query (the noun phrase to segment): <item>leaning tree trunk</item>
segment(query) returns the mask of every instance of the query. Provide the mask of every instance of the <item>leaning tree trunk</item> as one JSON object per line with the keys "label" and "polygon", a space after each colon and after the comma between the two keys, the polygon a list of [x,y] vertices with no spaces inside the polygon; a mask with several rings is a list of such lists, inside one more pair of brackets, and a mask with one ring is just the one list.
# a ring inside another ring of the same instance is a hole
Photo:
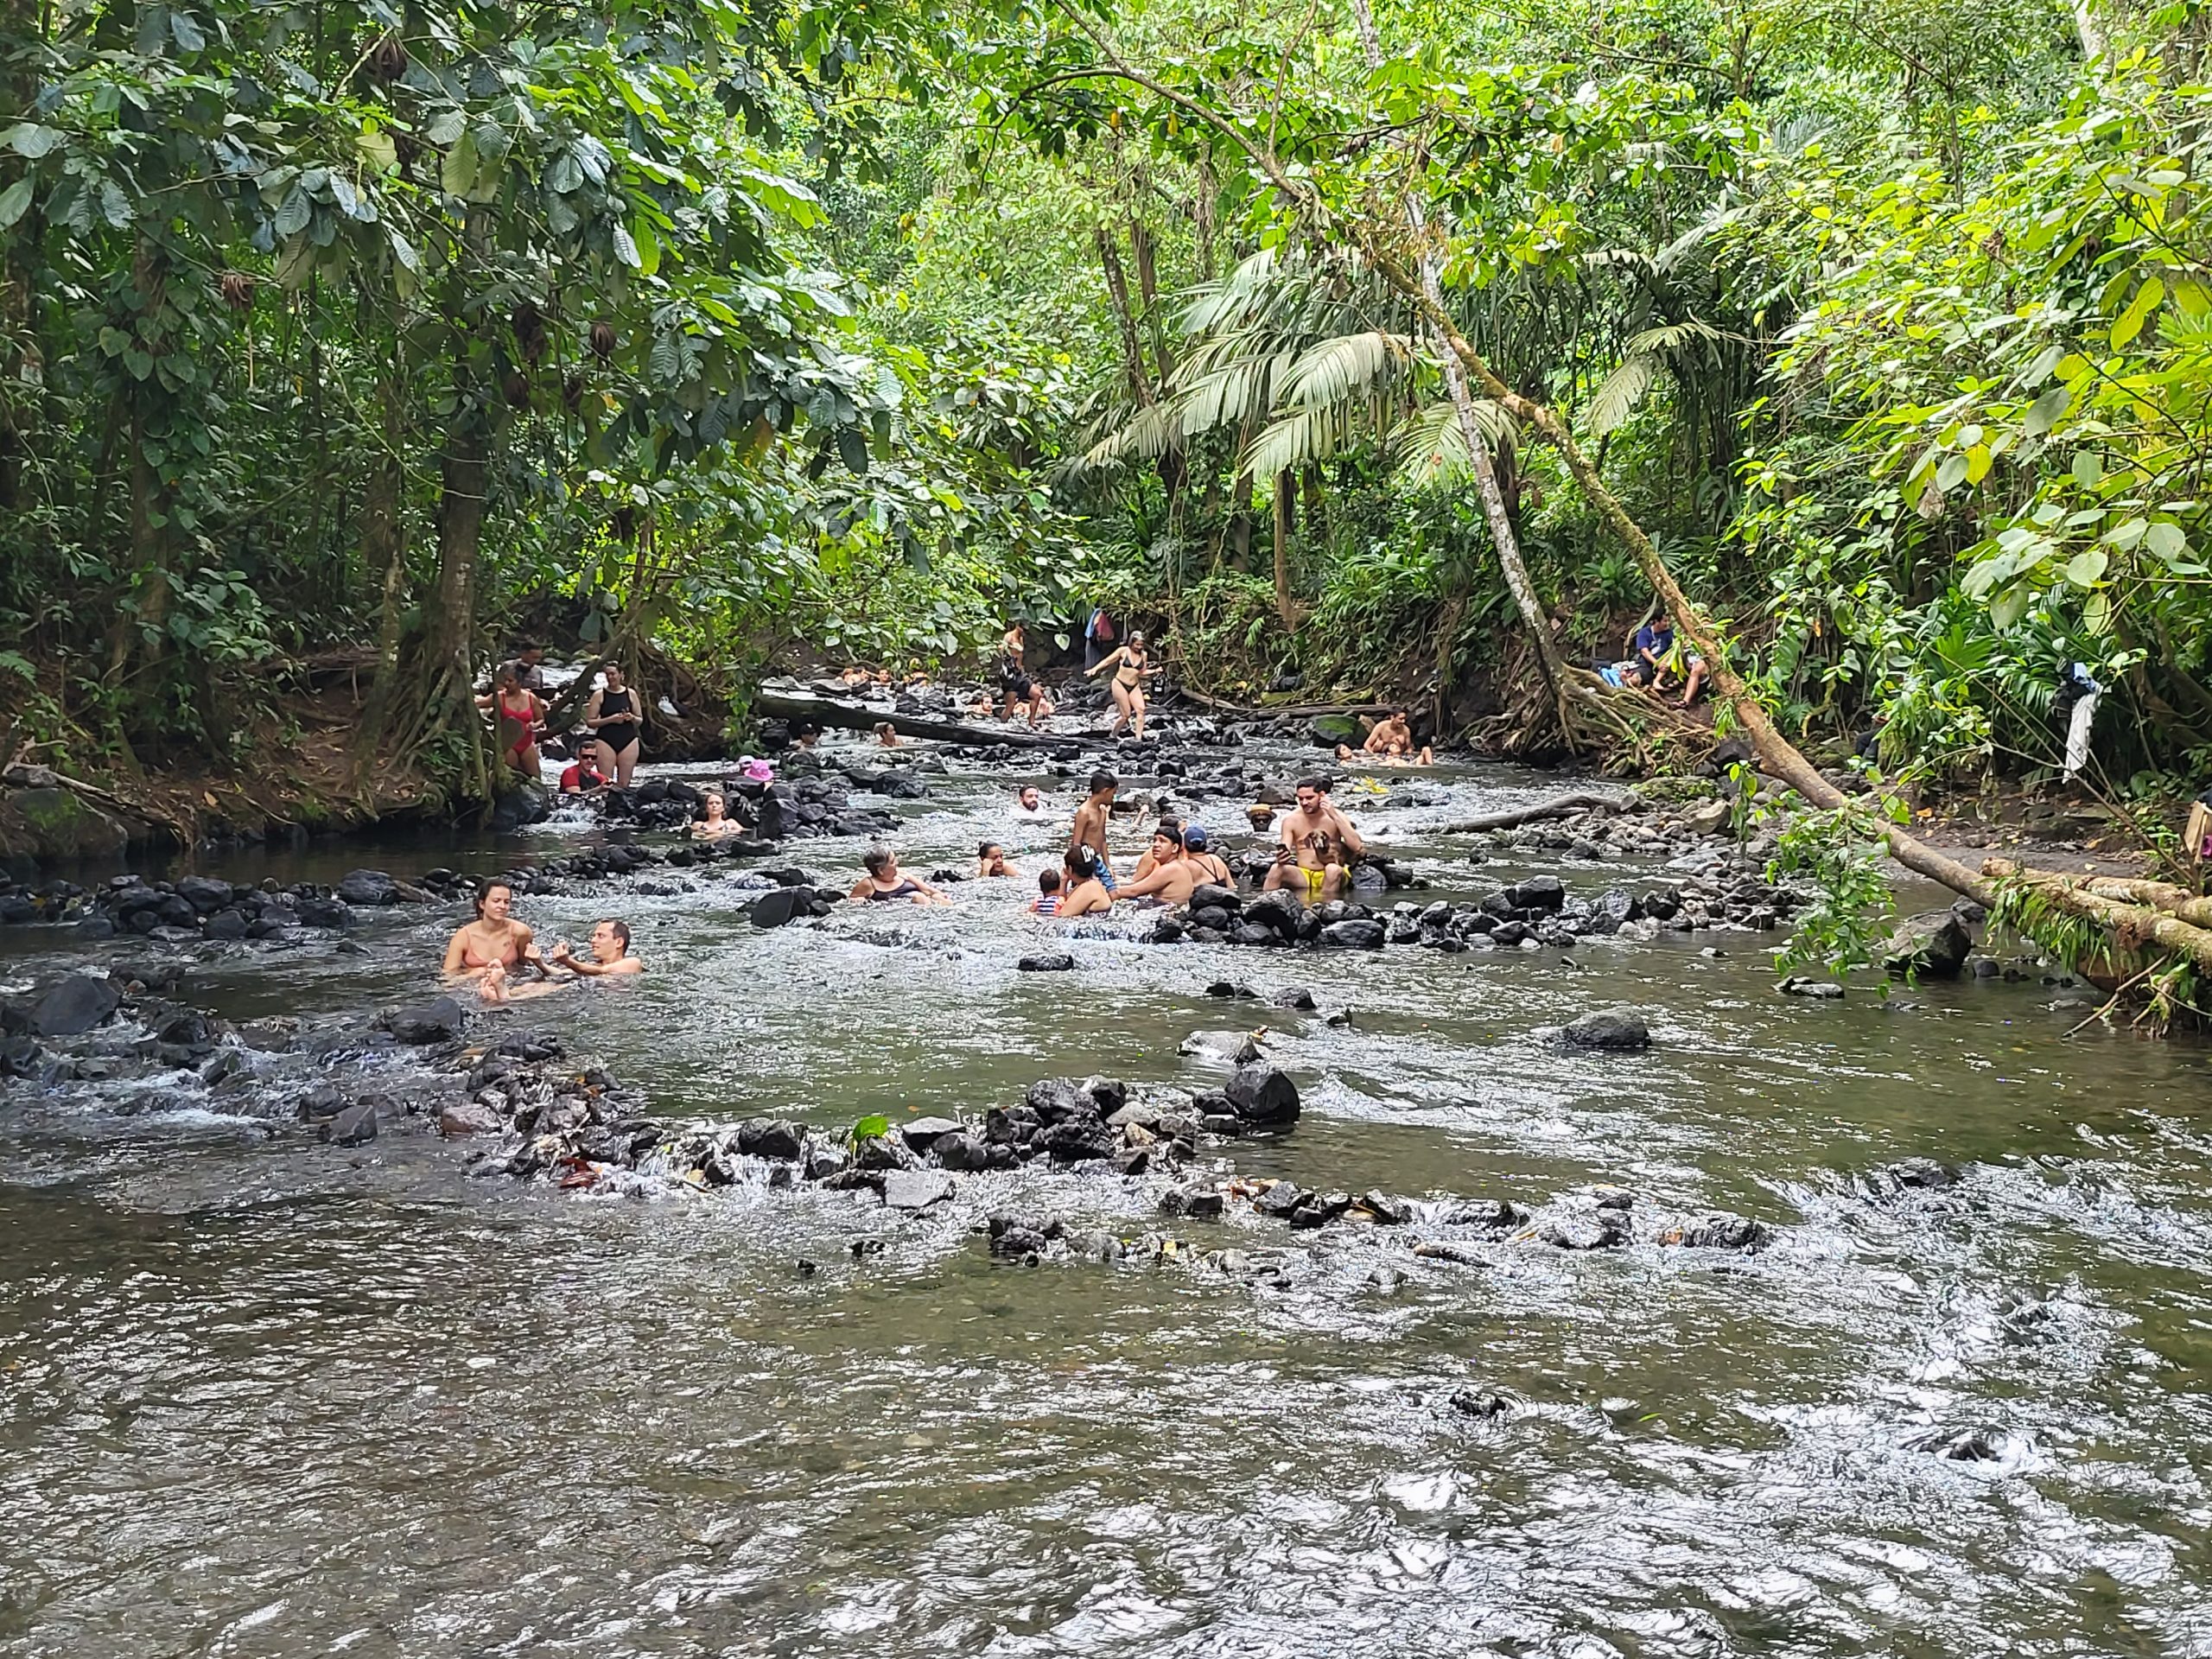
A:
{"label": "leaning tree trunk", "polygon": [[[1577,746],[1569,681],[1546,613],[1524,562],[1486,440],[1478,427],[1464,366],[1445,344],[1434,318],[1446,316],[1424,207],[1416,190],[1407,191],[1403,213],[1417,252],[1419,283],[1432,316],[1429,331],[1437,346],[1459,433],[1468,452],[1484,516],[1506,583],[1534,645],[1565,747],[1572,753]],[[1369,0],[1351,0],[1370,71],[1379,69],[1383,60]]]}
{"label": "leaning tree trunk", "polygon": [[1277,616],[1286,630],[1295,627],[1298,618],[1290,579],[1288,548],[1294,526],[1293,475],[1287,470],[1277,473],[1274,481],[1273,584]]}
{"label": "leaning tree trunk", "polygon": [[378,645],[368,702],[356,734],[353,757],[357,777],[365,777],[381,753],[398,702],[406,576],[406,544],[404,517],[405,381],[398,354],[397,302],[391,315],[392,358],[378,381],[381,420],[378,450],[371,464],[363,497],[360,542],[365,569],[382,572]]}

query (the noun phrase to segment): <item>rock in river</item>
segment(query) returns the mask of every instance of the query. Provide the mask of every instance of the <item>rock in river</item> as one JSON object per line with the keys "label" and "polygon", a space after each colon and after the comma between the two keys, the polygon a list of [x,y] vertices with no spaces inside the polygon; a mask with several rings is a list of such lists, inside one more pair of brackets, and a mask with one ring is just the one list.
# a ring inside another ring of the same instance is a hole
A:
{"label": "rock in river", "polygon": [[357,1146],[374,1139],[378,1132],[378,1112],[375,1102],[365,1100],[346,1106],[328,1122],[323,1131],[324,1138],[333,1144],[343,1147]]}
{"label": "rock in river", "polygon": [[356,869],[346,874],[334,889],[337,898],[353,906],[385,906],[399,904],[402,896],[398,881],[386,872],[367,869]]}
{"label": "rock in river", "polygon": [[1048,953],[1021,957],[1017,963],[1018,970],[1024,972],[1063,972],[1074,970],[1075,963],[1072,956],[1066,953]]}
{"label": "rock in river", "polygon": [[1965,927],[1951,910],[1927,912],[1905,919],[1895,931],[1885,949],[1885,966],[1892,976],[1947,979],[1957,977],[1969,954],[1972,944]]}
{"label": "rock in river", "polygon": [[38,1035],[44,1037],[75,1036],[86,1033],[112,1016],[122,1001],[118,988],[106,977],[73,974],[61,980],[48,991],[31,1012],[31,1025]]}
{"label": "rock in river", "polygon": [[1618,1006],[1589,1011],[1566,1026],[1562,1033],[1567,1041],[1578,1046],[1615,1051],[1638,1050],[1649,1046],[1649,1026],[1643,1017],[1633,1008]]}
{"label": "rock in river", "polygon": [[1279,1068],[1262,1060],[1241,1065],[1230,1078],[1224,1092],[1240,1118],[1250,1122],[1263,1124],[1287,1123],[1297,1120],[1301,1110],[1299,1092],[1293,1080]]}
{"label": "rock in river", "polygon": [[441,996],[425,1003],[392,1011],[385,1019],[386,1028],[398,1043],[413,1046],[425,1046],[457,1039],[461,1034],[467,1017],[460,1003],[450,996]]}
{"label": "rock in river", "polygon": [[951,1177],[940,1172],[901,1170],[890,1172],[885,1178],[883,1195],[887,1207],[913,1212],[924,1211],[937,1204],[951,1199],[957,1188]]}
{"label": "rock in river", "polygon": [[1385,942],[1386,931],[1382,924],[1369,919],[1350,918],[1326,924],[1320,929],[1319,942],[1324,948],[1382,949]]}

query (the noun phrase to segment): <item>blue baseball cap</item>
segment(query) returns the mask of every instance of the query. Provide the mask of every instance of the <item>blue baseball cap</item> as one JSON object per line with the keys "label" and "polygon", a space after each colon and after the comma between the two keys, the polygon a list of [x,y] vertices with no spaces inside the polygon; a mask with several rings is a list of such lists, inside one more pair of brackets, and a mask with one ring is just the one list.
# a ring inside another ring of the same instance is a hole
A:
{"label": "blue baseball cap", "polygon": [[1183,831],[1183,843],[1188,850],[1205,850],[1209,837],[1202,825],[1186,824]]}

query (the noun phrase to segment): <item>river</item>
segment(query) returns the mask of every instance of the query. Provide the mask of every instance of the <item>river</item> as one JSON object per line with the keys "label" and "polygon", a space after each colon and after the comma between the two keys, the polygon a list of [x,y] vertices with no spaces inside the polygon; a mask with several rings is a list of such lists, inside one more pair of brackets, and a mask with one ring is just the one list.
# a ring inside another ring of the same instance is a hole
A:
{"label": "river", "polygon": [[[548,938],[619,910],[653,969],[639,982],[566,992],[486,1023],[552,1029],[676,1116],[788,1115],[837,1128],[864,1114],[978,1113],[1049,1076],[1206,1084],[1177,1046],[1194,1029],[1258,1026],[1306,1096],[1294,1129],[1222,1151],[1245,1173],[1546,1205],[1603,1186],[1634,1194],[1637,1243],[1590,1253],[1507,1240],[1472,1264],[1420,1262],[1383,1230],[1164,1222],[1115,1177],[1027,1170],[968,1178],[950,1218],[906,1220],[838,1192],[744,1186],[639,1202],[467,1177],[457,1149],[419,1131],[347,1150],[306,1144],[175,1079],[0,1094],[0,1653],[42,1656],[1389,1655],[2212,1654],[2212,1156],[2204,1049],[2080,1025],[2080,997],[2040,982],[1967,982],[1822,1003],[1775,996],[1770,935],[1726,931],[1538,952],[1264,952],[1077,938],[1072,976],[1016,972],[1051,930],[1020,915],[1032,883],[963,883],[949,911],[846,907],[821,925],[756,931],[715,885],[656,871],[646,892],[527,899],[521,911]],[[408,906],[362,922],[363,953],[241,947],[195,965],[181,995],[230,1017],[338,1017],[418,995],[453,917]],[[1584,862],[1475,864],[1423,828],[1547,787],[1506,767],[1392,778],[1395,796],[1339,798],[1442,895],[1548,868],[1588,892],[1649,871]],[[1171,1261],[993,1262],[971,1224],[1013,1202],[1139,1235],[1235,1242],[1279,1268],[1256,1281]],[[953,762],[927,801],[899,804],[908,868],[967,867],[988,835],[1033,874],[1063,832],[1011,816],[1011,779]],[[597,832],[560,822],[517,837],[238,857],[212,874],[327,879],[358,863],[499,870]],[[1565,1052],[1541,1030],[1614,1001],[1652,1017],[1648,1056]],[[1657,1243],[1664,1217],[1717,1210],[1767,1222],[1776,1241],[1754,1255]],[[0,943],[0,979],[37,982],[87,955],[25,928]],[[1955,1186],[1898,1192],[1866,1175],[1906,1157],[1955,1165]],[[812,841],[787,852],[824,880],[852,879],[856,844]],[[1321,1010],[1290,1014],[1263,999],[1302,985]],[[1249,982],[1262,1001],[1209,998],[1217,978]]]}

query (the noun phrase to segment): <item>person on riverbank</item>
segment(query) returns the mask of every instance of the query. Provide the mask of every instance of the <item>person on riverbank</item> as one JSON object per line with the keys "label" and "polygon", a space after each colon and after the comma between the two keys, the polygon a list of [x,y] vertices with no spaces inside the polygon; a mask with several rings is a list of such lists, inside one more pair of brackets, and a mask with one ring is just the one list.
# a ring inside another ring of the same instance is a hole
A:
{"label": "person on riverbank", "polygon": [[1094,855],[1096,865],[1095,877],[1110,896],[1116,887],[1116,879],[1105,831],[1118,788],[1118,780],[1112,772],[1102,769],[1095,772],[1090,780],[1090,795],[1074,815],[1070,846],[1071,851],[1078,848],[1088,849]]}
{"label": "person on riverbank", "polygon": [[1041,871],[1039,879],[1039,896],[1027,906],[1027,912],[1046,918],[1054,917],[1058,912],[1064,880],[1062,871],[1056,869]]}
{"label": "person on riverbank", "polygon": [[2059,706],[2069,709],[2062,776],[2067,784],[2075,783],[2089,761],[2094,719],[2104,690],[2084,662],[2071,662],[2061,677]]}
{"label": "person on riverbank", "polygon": [[721,840],[741,833],[744,826],[728,815],[726,799],[721,792],[709,790],[704,798],[702,819],[691,824],[690,833],[692,838],[709,841]]}
{"label": "person on riverbank", "polygon": [[515,655],[513,661],[520,683],[527,690],[543,699],[547,693],[548,686],[543,666],[544,653],[543,646],[533,641],[525,640]]}
{"label": "person on riverbank", "polygon": [[1111,910],[1116,894],[1102,880],[1103,866],[1097,855],[1087,844],[1071,847],[1064,860],[1061,897],[1055,913],[1061,918],[1072,918],[1090,914],[1103,914]]}
{"label": "person on riverbank", "polygon": [[492,695],[476,699],[479,707],[493,712],[496,731],[495,740],[502,762],[531,780],[542,774],[542,757],[536,737],[545,714],[545,703],[522,683],[518,666],[511,663],[499,668]]}
{"label": "person on riverbank", "polygon": [[610,662],[604,666],[601,685],[594,691],[584,709],[584,721],[604,750],[612,771],[615,788],[629,789],[639,758],[641,732],[635,694],[626,686],[622,668]]}
{"label": "person on riverbank", "polygon": [[888,849],[874,848],[863,856],[864,876],[850,891],[849,896],[856,900],[880,902],[909,902],[918,905],[950,905],[951,899],[938,888],[901,873],[896,855]]}
{"label": "person on riverbank", "polygon": [[556,944],[549,959],[556,965],[587,977],[624,976],[644,973],[645,965],[640,959],[630,954],[632,933],[626,924],[616,918],[604,918],[595,923],[588,942],[589,957],[579,957],[565,941]]}
{"label": "person on riverbank", "polygon": [[1187,904],[1196,886],[1206,877],[1203,867],[1187,859],[1182,835],[1178,829],[1164,824],[1154,831],[1152,855],[1154,861],[1153,869],[1122,884],[1113,895],[1116,903],[1136,899],[1173,907]]}
{"label": "person on riverbank", "polygon": [[1293,889],[1310,901],[1339,898],[1349,889],[1351,868],[1364,848],[1351,821],[1330,801],[1327,780],[1313,778],[1300,780],[1296,786],[1298,806],[1281,820],[1277,858],[1263,885],[1265,890]]}
{"label": "person on riverbank", "polygon": [[1089,672],[1116,646],[1118,631],[1116,620],[1104,607],[1096,607],[1090,612],[1084,630],[1085,672]]}
{"label": "person on riverbank", "polygon": [[1109,688],[1119,713],[1109,729],[1109,735],[1117,735],[1126,728],[1137,739],[1142,740],[1147,704],[1143,688],[1149,671],[1148,650],[1142,632],[1132,631],[1127,642],[1086,671],[1087,677],[1111,671],[1114,676]]}
{"label": "person on riverbank", "polygon": [[1217,884],[1235,890],[1237,884],[1226,862],[1210,850],[1210,838],[1203,826],[1186,823],[1183,829],[1184,857],[1200,869],[1200,880]]}
{"label": "person on riverbank", "polygon": [[1027,646],[1025,624],[1016,620],[1003,636],[999,678],[1004,702],[1002,718],[1011,721],[1019,706],[1027,703],[1028,723],[1033,729],[1053,710],[1042,686],[1027,670],[1025,663]]}
{"label": "person on riverbank", "polygon": [[1662,613],[1641,625],[1630,638],[1629,654],[1633,665],[1630,676],[1632,683],[1643,689],[1656,689],[1667,671],[1666,660],[1675,649],[1675,639],[1671,620]]}
{"label": "person on riverbank", "polygon": [[513,975],[524,965],[532,968],[542,981],[547,971],[544,959],[535,943],[533,931],[512,917],[512,889],[505,883],[495,881],[484,884],[474,900],[474,918],[455,931],[448,942],[442,972],[457,986],[474,985],[480,1000],[487,1005],[502,1003],[550,988],[544,986],[519,987],[512,983]]}
{"label": "person on riverbank", "polygon": [[1009,865],[1002,844],[987,841],[979,845],[977,875],[978,879],[1004,878],[1018,875],[1018,871]]}

